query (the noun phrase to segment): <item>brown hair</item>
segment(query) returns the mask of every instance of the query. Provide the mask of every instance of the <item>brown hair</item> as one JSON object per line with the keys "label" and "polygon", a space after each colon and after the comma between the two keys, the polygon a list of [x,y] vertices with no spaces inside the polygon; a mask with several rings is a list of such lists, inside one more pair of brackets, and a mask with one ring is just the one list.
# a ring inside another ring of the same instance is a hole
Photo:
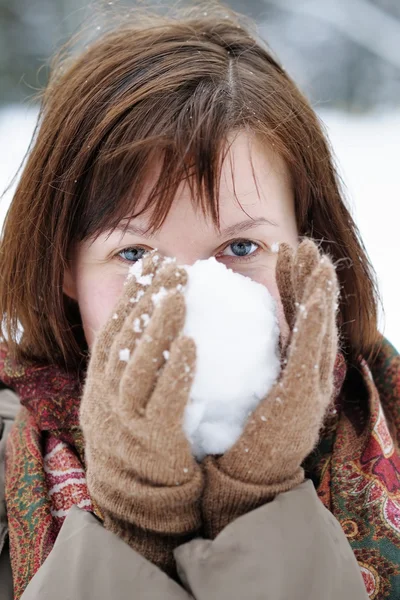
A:
{"label": "brown hair", "polygon": [[[219,224],[218,197],[219,174],[227,136],[234,129],[254,132],[284,158],[291,174],[299,233],[317,239],[337,264],[341,290],[340,313],[344,348],[350,356],[368,355],[377,339],[376,289],[373,272],[353,220],[342,197],[331,154],[318,119],[310,105],[268,49],[237,14],[220,7],[206,7],[206,15],[203,7],[166,16],[135,12],[124,23],[113,26],[76,56],[64,49],[54,60],[50,81],[44,93],[36,136],[5,222],[1,250],[1,272],[0,310],[3,317],[3,333],[17,358],[26,357],[75,367],[87,352],[77,304],[63,295],[63,274],[73,244],[115,227],[124,216],[137,216],[137,204],[150,162],[157,157],[163,159],[163,167],[145,209],[151,211],[151,229],[156,229],[164,222],[180,180],[187,177],[192,186],[193,199],[215,223]],[[25,332],[19,340],[18,322]]]}

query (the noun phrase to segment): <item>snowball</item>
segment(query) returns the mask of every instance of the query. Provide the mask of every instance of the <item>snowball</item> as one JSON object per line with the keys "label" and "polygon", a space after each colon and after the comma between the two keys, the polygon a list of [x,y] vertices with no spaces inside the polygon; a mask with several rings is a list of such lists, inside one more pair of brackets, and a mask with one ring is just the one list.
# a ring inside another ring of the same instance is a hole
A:
{"label": "snowball", "polygon": [[186,317],[183,334],[194,339],[196,346],[196,369],[189,401],[185,409],[183,428],[195,457],[200,461],[206,454],[223,454],[238,440],[244,428],[247,418],[269,391],[276,380],[280,370],[280,361],[278,348],[279,334],[275,301],[264,286],[227,268],[212,258],[187,267],[188,283],[184,292],[186,303]]}

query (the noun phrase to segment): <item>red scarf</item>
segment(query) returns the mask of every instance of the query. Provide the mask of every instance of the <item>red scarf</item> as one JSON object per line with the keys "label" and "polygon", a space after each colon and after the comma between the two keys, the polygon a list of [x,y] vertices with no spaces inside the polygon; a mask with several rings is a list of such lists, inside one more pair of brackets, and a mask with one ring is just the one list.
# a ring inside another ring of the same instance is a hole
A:
{"label": "red scarf", "polygon": [[[322,501],[340,522],[358,560],[370,599],[400,599],[400,461],[398,447],[400,436],[400,358],[389,343],[385,342],[378,358],[371,367],[375,381],[365,361],[361,361],[359,371],[350,371],[340,394],[346,370],[343,358],[339,357],[335,369],[336,397],[327,418],[319,446],[305,462],[307,476],[312,478]],[[8,356],[6,348],[0,348],[0,380],[19,395],[23,407],[9,436],[6,459],[6,492],[15,600],[19,599],[30,580],[49,554],[68,510],[74,504],[102,516],[91,500],[86,486],[83,439],[79,426],[79,405],[83,386],[76,378],[53,366],[16,365]]]}
{"label": "red scarf", "polygon": [[86,486],[83,437],[79,425],[79,405],[83,384],[76,378],[53,366],[18,365],[8,357],[7,350],[3,345],[0,349],[0,380],[19,395],[22,406],[8,439],[6,454],[6,500],[8,516],[11,560],[14,584],[14,599],[18,600],[32,577],[42,564],[50,552],[69,509],[75,504],[82,508],[99,514],[91,500]]}

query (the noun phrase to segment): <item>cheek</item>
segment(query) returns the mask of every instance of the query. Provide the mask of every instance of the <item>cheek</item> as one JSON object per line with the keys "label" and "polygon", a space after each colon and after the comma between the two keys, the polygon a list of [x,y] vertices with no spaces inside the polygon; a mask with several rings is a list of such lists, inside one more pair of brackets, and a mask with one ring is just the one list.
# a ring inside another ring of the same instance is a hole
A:
{"label": "cheek", "polygon": [[92,347],[95,336],[102,328],[111,316],[116,303],[122,292],[125,276],[113,276],[112,278],[96,279],[89,278],[79,282],[77,293],[77,298],[79,305],[85,336],[89,349]]}

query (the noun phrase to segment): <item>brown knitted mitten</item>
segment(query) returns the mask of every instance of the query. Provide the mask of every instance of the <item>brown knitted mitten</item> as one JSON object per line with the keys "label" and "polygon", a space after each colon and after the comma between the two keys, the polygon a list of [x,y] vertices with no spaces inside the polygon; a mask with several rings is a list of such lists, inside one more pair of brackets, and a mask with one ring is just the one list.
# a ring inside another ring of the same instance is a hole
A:
{"label": "brown knitted mitten", "polygon": [[250,417],[240,438],[230,450],[220,457],[206,457],[203,464],[206,481],[202,505],[205,534],[212,539],[228,524],[238,517],[271,500],[278,494],[294,487],[304,480],[304,473],[301,464],[318,442],[319,433],[333,390],[333,371],[338,342],[336,322],[337,296],[338,285],[335,270],[329,258],[321,255],[313,242],[306,240],[300,244],[295,256],[289,246],[281,244],[277,266],[277,280],[291,332],[288,343],[284,351],[283,368],[278,381]]}
{"label": "brown knitted mitten", "polygon": [[[180,335],[185,316],[184,297],[179,290],[186,282],[186,272],[171,262],[165,262],[153,253],[144,262],[143,277],[129,280],[112,316],[96,339],[89,364],[81,406],[80,418],[85,440],[88,488],[92,497],[102,511],[106,528],[115,532],[141,554],[170,574],[175,575],[173,549],[194,534],[201,526],[200,501],[203,485],[203,476],[200,467],[194,459],[182,428],[183,412],[188,399],[195,363],[195,347],[193,341]],[[159,294],[159,303],[154,307],[154,294]]]}

